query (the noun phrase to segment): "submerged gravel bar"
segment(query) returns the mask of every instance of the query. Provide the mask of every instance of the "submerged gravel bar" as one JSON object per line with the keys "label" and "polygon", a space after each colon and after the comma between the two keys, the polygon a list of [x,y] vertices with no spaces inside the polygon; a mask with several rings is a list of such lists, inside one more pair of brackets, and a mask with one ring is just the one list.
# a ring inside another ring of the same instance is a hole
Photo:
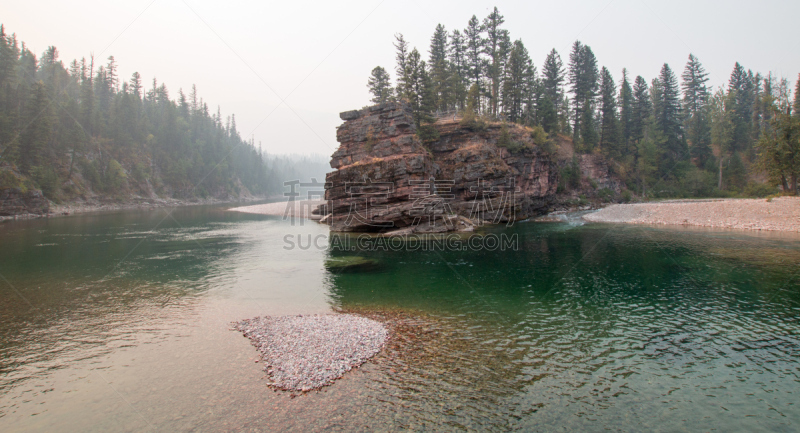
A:
{"label": "submerged gravel bar", "polygon": [[328,314],[326,315],[307,315],[272,317],[259,317],[234,323],[235,329],[243,333],[260,352],[272,387],[283,390],[306,391],[328,385],[348,371],[360,365],[378,353],[384,345],[388,337],[388,332],[384,325],[374,320],[350,314]]}

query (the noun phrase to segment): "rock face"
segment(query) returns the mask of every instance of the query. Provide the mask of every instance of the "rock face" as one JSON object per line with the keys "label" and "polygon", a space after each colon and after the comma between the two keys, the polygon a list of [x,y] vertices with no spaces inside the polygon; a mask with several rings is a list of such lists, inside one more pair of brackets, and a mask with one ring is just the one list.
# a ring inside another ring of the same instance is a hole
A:
{"label": "rock face", "polygon": [[622,181],[617,177],[612,175],[611,171],[605,158],[600,155],[593,154],[580,155],[580,160],[579,165],[582,175],[587,177],[595,182],[600,189],[605,188],[610,190],[619,194],[623,187]]}
{"label": "rock face", "polygon": [[24,192],[19,188],[7,188],[0,190],[0,216],[9,216],[29,214],[42,215],[46,215],[49,210],[49,202],[45,199],[40,190],[29,190]]}
{"label": "rock face", "polygon": [[340,146],[332,156],[331,165],[335,170],[327,175],[323,223],[330,224],[333,231],[378,232],[436,232],[468,230],[485,221],[498,223],[524,219],[546,212],[556,193],[558,171],[551,158],[533,142],[529,129],[509,124],[505,136],[501,138],[502,124],[487,124],[478,129],[464,127],[453,119],[441,119],[433,125],[439,137],[423,144],[417,135],[409,106],[398,103],[388,103],[339,114],[345,122],[336,130]]}

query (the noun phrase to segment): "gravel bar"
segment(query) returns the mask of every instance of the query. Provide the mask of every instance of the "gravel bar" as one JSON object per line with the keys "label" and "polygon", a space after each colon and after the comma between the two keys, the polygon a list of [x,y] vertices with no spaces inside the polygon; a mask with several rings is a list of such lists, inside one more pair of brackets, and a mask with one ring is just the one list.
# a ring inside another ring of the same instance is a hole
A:
{"label": "gravel bar", "polygon": [[244,334],[259,351],[267,372],[270,386],[278,389],[290,391],[308,391],[328,385],[352,369],[359,366],[378,353],[387,341],[388,335],[386,327],[378,321],[350,314],[326,314],[271,317],[259,317],[234,323],[234,328]]}
{"label": "gravel bar", "polygon": [[582,216],[586,221],[594,222],[677,225],[738,229],[792,232],[800,232],[800,197],[780,197],[771,200],[761,199],[726,199],[625,204],[612,205],[595,212]]}
{"label": "gravel bar", "polygon": [[313,219],[318,219],[311,212],[320,205],[326,203],[324,200],[296,200],[291,202],[286,201],[246,206],[230,208],[229,211],[263,215],[284,216]]}

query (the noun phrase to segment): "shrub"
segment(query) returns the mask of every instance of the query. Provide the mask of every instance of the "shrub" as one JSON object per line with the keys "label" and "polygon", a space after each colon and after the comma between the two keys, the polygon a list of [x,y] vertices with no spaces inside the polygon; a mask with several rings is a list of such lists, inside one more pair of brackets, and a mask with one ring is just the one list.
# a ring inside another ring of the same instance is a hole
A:
{"label": "shrub", "polygon": [[602,188],[597,192],[598,197],[601,201],[606,202],[610,201],[612,196],[614,195],[614,193],[611,189],[607,188]]}
{"label": "shrub", "polygon": [[32,177],[33,179],[42,191],[43,195],[49,199],[55,199],[58,194],[60,182],[59,183],[59,178],[55,170],[50,166],[40,166],[32,168]]}
{"label": "shrub", "polygon": [[487,125],[485,121],[477,116],[473,110],[467,109],[459,123],[460,126],[473,132],[484,131],[487,129]]}
{"label": "shrub", "polygon": [[417,135],[422,142],[427,144],[435,141],[439,139],[440,135],[437,129],[431,124],[423,124],[418,128]]}
{"label": "shrub", "polygon": [[778,193],[778,188],[775,186],[767,183],[763,183],[749,182],[745,188],[744,187],[743,195],[749,197],[756,197],[761,198],[770,196]]}
{"label": "shrub", "polygon": [[106,185],[110,192],[117,192],[123,185],[127,179],[127,176],[125,172],[119,162],[112,158],[109,162],[106,172]]}

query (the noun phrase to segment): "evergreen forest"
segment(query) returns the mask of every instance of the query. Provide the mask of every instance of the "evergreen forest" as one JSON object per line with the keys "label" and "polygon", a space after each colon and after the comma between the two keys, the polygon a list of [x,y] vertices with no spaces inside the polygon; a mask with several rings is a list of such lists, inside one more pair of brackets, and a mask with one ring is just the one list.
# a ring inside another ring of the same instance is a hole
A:
{"label": "evergreen forest", "polygon": [[602,66],[589,45],[576,40],[564,58],[554,49],[547,53],[538,69],[521,39],[513,40],[497,7],[482,20],[473,15],[464,28],[449,31],[439,23],[431,36],[427,59],[400,34],[395,35],[394,85],[389,72],[379,65],[372,70],[367,83],[374,104],[397,100],[409,102],[421,136],[439,113],[461,112],[464,118],[515,123],[542,130],[552,137],[571,139],[575,152],[603,154],[614,174],[625,182],[629,190],[644,197],[764,196],[781,192],[796,194],[800,165],[800,76],[792,99],[791,83],[770,73],[762,74],[735,62],[726,87],[714,89],[699,58],[690,53],[681,71],[665,63],[652,79],[630,75],[627,70],[613,72]]}
{"label": "evergreen forest", "polygon": [[321,180],[329,169],[326,158],[316,157],[266,155],[253,142],[240,136],[234,114],[223,119],[219,107],[213,113],[193,85],[187,95],[181,88],[172,99],[166,85],[155,78],[148,82],[136,71],[127,79],[119,76],[117,60],[111,55],[101,63],[92,57],[63,64],[56,46],[49,46],[39,57],[0,24],[0,188],[41,189],[47,199],[60,202],[89,197],[102,197],[121,200],[134,196],[188,199],[203,198],[229,199],[280,195],[284,188],[283,182],[297,179],[307,182],[312,176]]}

